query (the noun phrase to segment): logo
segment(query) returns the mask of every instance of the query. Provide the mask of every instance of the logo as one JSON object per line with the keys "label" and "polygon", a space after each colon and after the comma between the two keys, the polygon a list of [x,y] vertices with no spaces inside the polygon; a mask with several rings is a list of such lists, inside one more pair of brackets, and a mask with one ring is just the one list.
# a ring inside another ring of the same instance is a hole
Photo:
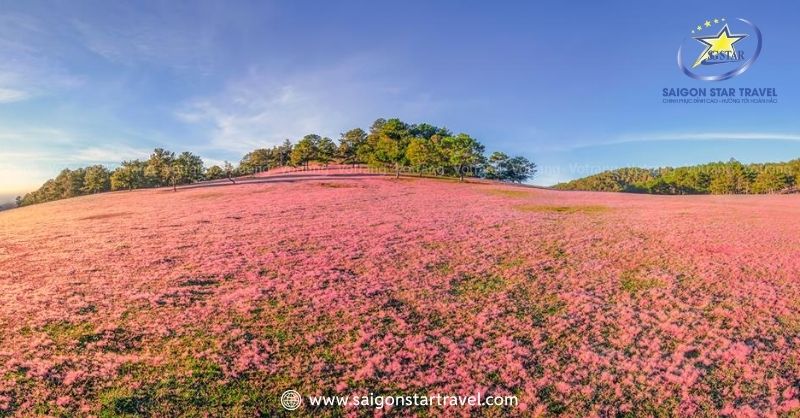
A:
{"label": "logo", "polygon": [[743,73],[752,66],[760,54],[762,47],[762,34],[757,26],[748,20],[741,18],[730,19],[724,18],[716,18],[703,21],[691,30],[691,35],[686,37],[678,49],[677,59],[678,65],[682,72],[693,79],[708,81],[718,81],[730,79]]}
{"label": "logo", "polygon": [[302,404],[302,397],[297,391],[293,390],[286,390],[282,395],[280,401],[284,409],[291,411],[298,409]]}

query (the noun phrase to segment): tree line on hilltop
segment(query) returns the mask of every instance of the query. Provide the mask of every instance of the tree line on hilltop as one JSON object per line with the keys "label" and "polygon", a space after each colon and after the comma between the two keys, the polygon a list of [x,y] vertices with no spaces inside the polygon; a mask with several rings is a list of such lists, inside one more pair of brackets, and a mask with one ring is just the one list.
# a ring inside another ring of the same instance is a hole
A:
{"label": "tree line on hilltop", "polygon": [[638,168],[624,168],[607,171],[557,185],[553,188],[563,190],[604,191],[678,195],[695,194],[757,194],[797,192],[800,187],[800,159],[782,163],[762,163],[744,164],[734,159],[727,162],[717,162],[699,165],[673,168],[669,167],[652,169]]}
{"label": "tree line on hilltop", "polygon": [[397,176],[402,172],[454,177],[479,177],[496,180],[521,183],[532,177],[536,171],[536,165],[522,156],[511,157],[501,152],[495,152],[488,157],[484,156],[485,148],[479,141],[464,133],[454,134],[447,129],[424,123],[409,124],[397,119],[377,119],[367,132],[357,127],[342,134],[337,143],[332,139],[314,134],[306,135],[295,143],[287,139],[282,144],[267,148],[260,148],[246,154],[237,167],[226,161],[222,166],[214,165],[206,167],[200,157],[190,152],[175,153],[157,147],[148,159],[124,161],[112,171],[101,164],[72,170],[64,169],[54,178],[46,181],[39,189],[17,198],[17,206],[23,206],[82,195],[108,191],[183,185],[205,180],[230,179],[287,166],[307,169],[311,162],[327,165],[333,162],[350,165],[367,164],[372,167],[390,170]]}

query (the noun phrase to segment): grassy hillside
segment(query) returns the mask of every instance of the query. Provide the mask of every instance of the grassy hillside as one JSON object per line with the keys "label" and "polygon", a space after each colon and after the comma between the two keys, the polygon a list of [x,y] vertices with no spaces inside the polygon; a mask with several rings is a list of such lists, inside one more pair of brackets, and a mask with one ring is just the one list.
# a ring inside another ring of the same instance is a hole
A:
{"label": "grassy hillside", "polygon": [[[560,192],[498,185],[406,178],[328,178],[185,189],[114,192],[47,203],[0,212],[0,415],[97,416],[279,416],[285,413],[277,399],[284,390],[294,389],[303,394],[517,394],[520,408],[397,410],[399,416],[422,414],[613,416],[707,415],[787,412],[798,407],[800,301],[800,196],[702,196],[680,197]],[[350,407],[299,409],[296,416],[372,415],[373,410]]]}
{"label": "grassy hillside", "polygon": [[669,167],[655,169],[625,168],[607,171],[565,183],[557,184],[554,188],[562,190],[604,191],[661,194],[756,194],[779,193],[793,191],[800,183],[800,159],[782,163],[750,164],[745,165],[734,160],[725,163],[721,162],[675,168]]}

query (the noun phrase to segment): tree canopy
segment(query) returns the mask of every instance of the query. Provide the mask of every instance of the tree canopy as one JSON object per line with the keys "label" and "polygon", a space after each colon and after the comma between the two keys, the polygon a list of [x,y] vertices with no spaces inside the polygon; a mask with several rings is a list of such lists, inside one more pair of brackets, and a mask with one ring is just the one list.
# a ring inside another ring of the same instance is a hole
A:
{"label": "tree canopy", "polygon": [[[304,136],[293,144],[288,138],[278,145],[258,148],[244,155],[236,168],[226,161],[223,166],[215,165],[206,168],[201,158],[190,152],[175,153],[163,148],[156,148],[146,160],[123,161],[112,171],[100,164],[76,169],[64,169],[53,179],[47,181],[37,190],[17,199],[20,206],[94,193],[116,190],[131,190],[141,188],[170,186],[175,190],[177,186],[204,180],[232,179],[237,176],[252,175],[279,167],[290,166],[308,168],[312,161],[326,166],[332,162],[351,165],[368,164],[374,168],[390,170],[397,176],[404,171],[425,175],[458,177],[462,180],[466,177],[480,177],[509,182],[524,182],[536,174],[536,166],[524,157],[495,153],[488,159],[484,155],[485,146],[467,133],[454,134],[449,129],[426,123],[412,124],[396,118],[376,119],[367,132],[357,127],[341,134],[337,144],[334,140],[312,133]],[[775,188],[780,179],[764,177],[759,183],[763,189]]]}
{"label": "tree canopy", "polygon": [[625,168],[607,171],[554,186],[557,190],[572,190],[630,192],[658,194],[723,194],[778,193],[798,186],[800,178],[800,159],[783,163],[747,164],[732,159],[726,162],[717,162],[692,166],[678,167],[666,167],[653,169],[635,168]]}

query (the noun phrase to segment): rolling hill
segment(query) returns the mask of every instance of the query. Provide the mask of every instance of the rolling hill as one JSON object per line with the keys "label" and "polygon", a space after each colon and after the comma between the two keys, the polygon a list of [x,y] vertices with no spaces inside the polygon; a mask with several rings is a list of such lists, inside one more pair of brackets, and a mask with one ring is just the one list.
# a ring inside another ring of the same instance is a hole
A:
{"label": "rolling hill", "polygon": [[567,182],[554,185],[554,189],[565,190],[625,192],[675,195],[698,194],[755,194],[796,193],[800,184],[800,159],[782,163],[764,163],[744,164],[732,159],[727,162],[719,162],[683,167],[663,167],[654,169],[631,167],[609,170]]}
{"label": "rolling hill", "polygon": [[[658,196],[541,190],[497,184],[373,176],[325,176],[318,173],[244,184],[104,193],[29,206],[0,213],[0,375],[0,415],[152,415],[273,416],[285,413],[277,398],[289,388],[304,394],[427,393],[517,395],[517,409],[433,410],[425,413],[481,416],[520,415],[709,415],[789,412],[800,407],[797,385],[800,318],[800,196]],[[347,406],[294,411],[303,417],[372,413]],[[422,411],[398,409],[400,417]]]}

